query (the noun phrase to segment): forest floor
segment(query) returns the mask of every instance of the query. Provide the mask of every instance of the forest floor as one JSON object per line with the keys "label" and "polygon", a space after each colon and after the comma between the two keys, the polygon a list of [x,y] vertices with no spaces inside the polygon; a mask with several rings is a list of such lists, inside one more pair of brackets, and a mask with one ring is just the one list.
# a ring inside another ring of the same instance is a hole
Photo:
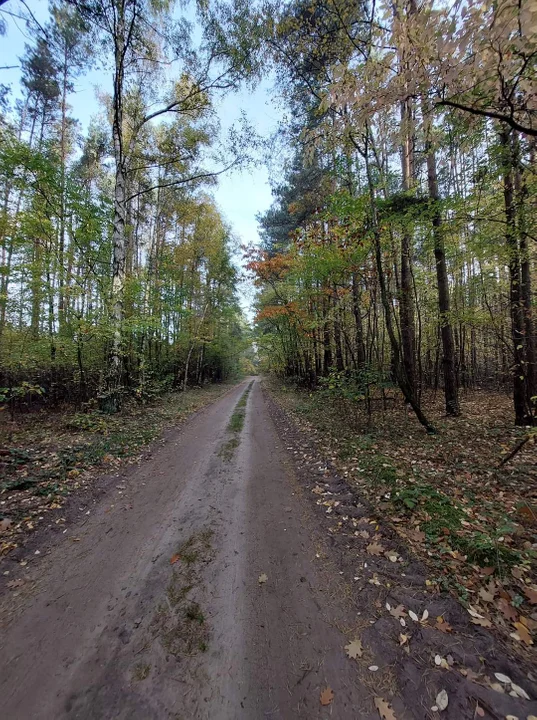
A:
{"label": "forest floor", "polygon": [[162,434],[163,430],[180,425],[193,413],[227,392],[234,385],[216,384],[181,392],[169,393],[146,404],[129,401],[118,415],[106,415],[95,410],[76,412],[70,407],[60,411],[43,411],[17,414],[13,423],[5,410],[0,416],[0,558],[13,552],[19,556],[37,528],[43,524],[56,531],[63,530],[66,522],[65,511],[66,500],[73,492],[80,498],[84,493],[91,495],[99,491],[101,474],[115,475],[124,464],[139,464],[147,455],[148,445]]}
{"label": "forest floor", "polygon": [[[463,413],[460,418],[446,418],[442,395],[425,397],[423,406],[438,430],[438,435],[427,435],[401,402],[392,401],[383,412],[380,408],[368,418],[363,406],[358,408],[328,399],[325,394],[300,391],[272,382],[272,391],[322,456],[330,461],[376,516],[381,517],[429,568],[428,586],[434,591],[449,590],[467,607],[474,623],[484,627],[492,627],[506,638],[516,653],[536,659],[532,649],[537,638],[537,455],[534,443],[527,443],[507,464],[500,463],[529,431],[513,426],[512,399],[505,394],[490,392],[465,392],[461,398]],[[317,502],[336,515],[338,503],[320,487]],[[385,554],[381,543],[369,544],[371,537],[364,535],[364,548],[369,554]]]}
{"label": "forest floor", "polygon": [[[424,512],[417,494],[413,507],[393,505],[390,495],[400,491],[398,481],[413,477],[404,464],[432,455],[431,441],[395,408],[370,440],[351,426],[351,417],[321,431],[314,425],[333,411],[319,396],[289,391],[256,379],[242,382],[180,426],[169,428],[134,465],[122,464],[91,482],[100,492],[80,487],[64,500],[61,525],[43,522],[0,562],[0,691],[4,714],[12,720],[80,718],[84,720],[238,720],[314,720],[477,720],[536,720],[537,690],[533,649],[523,638],[532,633],[530,549],[516,539],[506,545],[519,556],[484,566],[449,554],[437,558],[456,529],[433,537],[434,506]],[[453,559],[469,569],[467,595],[448,592]],[[517,614],[504,629],[495,615],[499,596]],[[416,442],[397,463],[387,455],[389,441],[397,449],[408,436]],[[340,458],[328,436],[329,429],[339,444],[364,442]],[[141,412],[129,433],[150,423]],[[521,455],[507,473],[532,461]],[[466,508],[460,495],[441,494]],[[379,496],[379,484],[397,484]],[[393,466],[392,481],[382,473]],[[385,440],[388,430],[401,436]],[[367,482],[353,480],[367,472]],[[444,462],[453,462],[453,447]],[[423,497],[441,498],[428,490]]]}

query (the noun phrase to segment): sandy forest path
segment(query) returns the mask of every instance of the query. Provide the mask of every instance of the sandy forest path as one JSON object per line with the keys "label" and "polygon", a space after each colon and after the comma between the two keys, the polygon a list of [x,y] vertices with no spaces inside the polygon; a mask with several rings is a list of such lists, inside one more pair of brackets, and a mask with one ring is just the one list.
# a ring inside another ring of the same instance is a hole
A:
{"label": "sandy forest path", "polygon": [[[316,559],[313,523],[296,488],[291,467],[272,420],[258,380],[247,380],[194,418],[147,461],[127,475],[90,510],[35,567],[10,613],[4,613],[0,661],[0,715],[11,720],[58,720],[62,718],[118,718],[146,720],[153,718],[210,719],[379,718],[372,702],[374,692],[359,681],[355,663],[344,652],[353,618],[346,612],[335,572]],[[335,694],[332,703],[322,706],[320,692],[329,685]],[[243,399],[244,427],[236,409]]]}

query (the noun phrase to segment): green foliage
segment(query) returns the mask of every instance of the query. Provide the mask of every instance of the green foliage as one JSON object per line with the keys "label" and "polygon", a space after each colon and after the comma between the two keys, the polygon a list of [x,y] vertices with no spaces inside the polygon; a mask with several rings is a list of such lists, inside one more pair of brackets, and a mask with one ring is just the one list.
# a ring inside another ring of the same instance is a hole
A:
{"label": "green foliage", "polygon": [[[133,15],[131,4],[124,7],[133,23],[126,48],[126,59],[114,88],[122,108],[124,162],[129,196],[121,210],[127,218],[119,249],[112,241],[114,214],[118,212],[114,161],[118,161],[111,126],[94,118],[85,137],[80,136],[76,119],[70,116],[69,96],[77,76],[89,67],[99,46],[105,54],[114,44],[100,41],[122,32],[112,9],[94,3],[51,6],[46,43],[40,37],[28,47],[23,63],[21,104],[0,104],[0,342],[0,385],[11,388],[42,387],[42,394],[10,391],[11,410],[24,408],[25,397],[31,397],[33,404],[85,403],[96,398],[111,413],[130,396],[145,404],[170,389],[221,381],[241,373],[241,359],[251,343],[236,296],[237,272],[233,260],[234,240],[211,196],[203,189],[214,184],[214,178],[204,166],[217,135],[212,108],[214,90],[197,62],[209,47],[199,47],[200,58],[195,59],[189,24],[170,21],[170,4],[142,2]],[[161,69],[171,46],[182,49],[177,77],[164,87]],[[233,56],[232,83],[250,70],[243,50]],[[232,47],[207,29],[207,36],[227,53]],[[157,105],[157,93],[163,108],[151,121],[146,117]],[[105,118],[116,106],[103,97]],[[155,30],[149,33],[141,18],[151,19]],[[232,23],[232,16],[220,17],[221,24]],[[217,24],[217,15],[204,18]],[[101,12],[111,13],[104,23]]]}
{"label": "green foliage", "polygon": [[357,370],[343,371],[339,371],[332,369],[327,376],[319,378],[320,389],[320,393],[332,399],[337,399],[346,400],[355,403],[364,400],[373,389],[390,385],[386,381],[382,374],[373,368],[364,368]]}

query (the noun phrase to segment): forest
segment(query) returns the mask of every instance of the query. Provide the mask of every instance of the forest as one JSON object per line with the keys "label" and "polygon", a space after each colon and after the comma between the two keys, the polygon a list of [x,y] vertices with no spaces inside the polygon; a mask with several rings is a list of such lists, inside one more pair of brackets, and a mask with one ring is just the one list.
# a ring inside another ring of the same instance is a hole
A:
{"label": "forest", "polygon": [[286,138],[293,150],[285,178],[276,188],[274,205],[260,219],[264,244],[250,250],[249,266],[260,289],[257,318],[272,371],[312,388],[325,381],[337,397],[365,401],[387,385],[396,384],[423,426],[434,433],[423,402],[424,392],[442,389],[446,415],[457,416],[464,410],[460,389],[506,390],[512,393],[516,425],[533,425],[537,399],[536,331],[534,318],[537,108],[535,101],[537,11],[531,3],[457,2],[450,6],[409,2],[364,4],[357,17],[353,4],[337,1],[325,3],[294,2],[276,11],[268,43],[275,60],[279,82],[293,115]]}
{"label": "forest", "polygon": [[[68,404],[79,406],[95,399],[104,412],[117,412],[125,398],[148,399],[170,389],[220,381],[237,374],[247,332],[236,293],[238,270],[232,259],[238,243],[210,193],[219,173],[242,160],[236,146],[214,147],[217,128],[213,103],[218,92],[237,83],[242,70],[228,52],[228,64],[213,72],[214,61],[225,49],[208,22],[206,37],[197,50],[192,46],[188,25],[171,19],[169,7],[127,1],[123,2],[53,3],[46,26],[15,3],[12,14],[26,20],[31,37],[21,61],[19,89],[3,84],[0,99],[0,387],[0,398],[11,410]],[[98,66],[111,78],[110,90],[100,90],[100,115],[92,118],[85,133],[70,106],[80,76]],[[175,77],[166,70],[173,61],[180,65]]]}
{"label": "forest", "polygon": [[[3,85],[0,125],[1,218],[0,363],[4,403],[46,397],[47,402],[98,400],[100,409],[119,410],[122,395],[143,395],[233,375],[239,365],[235,342],[248,334],[236,297],[238,270],[231,258],[238,245],[210,195],[219,174],[245,162],[249,137],[237,135],[224,147],[215,147],[218,94],[262,77],[265,64],[275,79],[275,94],[290,113],[272,140],[285,159],[273,178],[274,205],[260,216],[262,243],[246,248],[246,267],[258,287],[256,328],[267,368],[312,389],[324,382],[337,394],[366,402],[389,386],[397,386],[423,426],[433,433],[422,399],[429,389],[443,391],[447,415],[460,415],[460,389],[511,390],[516,425],[534,424],[537,392],[537,346],[534,310],[537,110],[535,104],[536,9],[529,3],[456,3],[449,8],[411,2],[355,5],[344,0],[197,7],[202,39],[196,47],[188,21],[172,21],[171,7],[135,2],[72,2],[53,4],[47,26],[33,26],[35,38],[22,59],[20,97]],[[83,137],[68,104],[78,77],[99,63],[112,75],[111,92],[101,92],[102,117],[93,119]],[[174,78],[164,68],[172,60],[181,66]]]}
{"label": "forest", "polygon": [[535,720],[537,623],[537,3],[532,0],[46,0],[0,0],[0,606],[6,611],[6,651],[0,658],[0,693],[13,717],[188,718],[333,718]]}

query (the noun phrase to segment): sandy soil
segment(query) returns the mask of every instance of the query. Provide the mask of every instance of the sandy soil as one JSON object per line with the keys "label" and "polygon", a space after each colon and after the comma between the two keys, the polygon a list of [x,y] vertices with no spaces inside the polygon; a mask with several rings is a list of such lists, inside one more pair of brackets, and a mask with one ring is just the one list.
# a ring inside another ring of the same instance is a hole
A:
{"label": "sandy soil", "polygon": [[[235,435],[227,428],[233,410],[250,383],[249,379],[193,419],[137,469],[131,469],[83,515],[35,562],[24,569],[24,585],[4,595],[0,665],[1,716],[13,720],[76,718],[123,718],[131,720],[155,718],[206,719],[379,718],[373,704],[374,686],[361,680],[357,662],[346,657],[344,650],[358,618],[347,602],[336,570],[318,546],[316,521],[298,489],[289,458],[279,440],[258,380],[254,380],[247,402],[244,429]],[[320,693],[328,685],[335,692],[332,704],[321,706]]]}

